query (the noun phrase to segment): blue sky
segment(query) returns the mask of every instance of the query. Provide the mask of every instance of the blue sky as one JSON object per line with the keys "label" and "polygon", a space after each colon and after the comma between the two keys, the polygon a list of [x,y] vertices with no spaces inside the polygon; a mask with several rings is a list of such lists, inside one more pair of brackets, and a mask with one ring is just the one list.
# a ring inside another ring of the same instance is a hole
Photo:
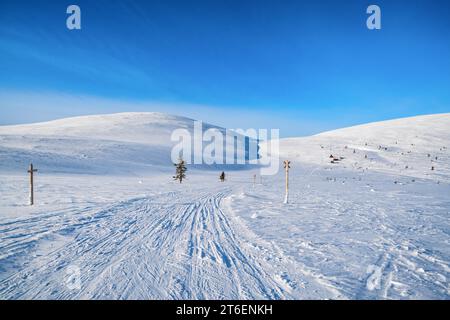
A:
{"label": "blue sky", "polygon": [[[188,116],[231,128],[280,128],[282,136],[305,135],[361,123],[421,114],[450,112],[450,1],[351,0],[341,1],[247,1],[243,0],[173,1],[41,1],[1,0],[0,5],[0,125],[40,121],[75,115],[130,111],[161,111]],[[371,4],[380,5],[382,12],[382,30],[372,32],[366,28],[366,8]],[[71,4],[80,5],[82,13],[82,30],[71,31],[66,28],[66,7]]]}

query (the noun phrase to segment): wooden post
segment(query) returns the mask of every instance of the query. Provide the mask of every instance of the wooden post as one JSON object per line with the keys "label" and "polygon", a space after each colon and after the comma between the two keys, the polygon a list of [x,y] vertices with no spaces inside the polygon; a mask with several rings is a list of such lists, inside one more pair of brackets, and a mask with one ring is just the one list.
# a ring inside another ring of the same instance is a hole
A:
{"label": "wooden post", "polygon": [[255,189],[256,181],[256,174],[254,174],[253,179],[253,186]]}
{"label": "wooden post", "polygon": [[33,168],[33,164],[30,164],[30,166],[28,172],[29,174],[30,172],[30,204],[31,206],[34,205],[34,185],[33,176],[34,172],[38,172],[36,171],[38,170]]}
{"label": "wooden post", "polygon": [[289,201],[289,177],[290,161],[286,160],[284,161],[285,175],[285,198],[284,202],[286,205]]}

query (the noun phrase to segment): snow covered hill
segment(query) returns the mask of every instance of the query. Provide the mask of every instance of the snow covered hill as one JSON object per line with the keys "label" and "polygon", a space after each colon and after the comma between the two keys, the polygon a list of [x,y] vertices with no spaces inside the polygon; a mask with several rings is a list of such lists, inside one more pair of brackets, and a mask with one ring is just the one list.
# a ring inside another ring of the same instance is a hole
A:
{"label": "snow covered hill", "polygon": [[[8,173],[24,170],[31,161],[43,171],[56,173],[129,174],[138,172],[163,171],[172,166],[170,155],[173,146],[177,143],[170,140],[172,132],[177,129],[186,129],[192,134],[194,130],[194,119],[153,112],[144,113],[124,113],[76,117],[35,124],[8,126],[0,126],[0,171]],[[226,132],[224,128],[203,123],[203,132],[213,127],[222,132]]]}
{"label": "snow covered hill", "polygon": [[346,168],[360,172],[372,170],[412,177],[432,179],[436,181],[449,181],[450,177],[450,114],[437,114],[372,123],[323,133],[311,137],[283,139],[280,144],[280,156],[295,161],[321,166]]}
{"label": "snow covered hill", "polygon": [[[310,137],[281,140],[280,157],[291,159],[289,203],[283,204],[285,182],[283,169],[277,175],[253,178],[260,173],[255,170],[226,171],[226,182],[219,182],[219,170],[189,170],[183,185],[172,180],[173,168],[170,159],[172,130],[183,127],[192,132],[193,120],[156,113],[129,113],[110,115],[81,117],[30,125],[0,127],[0,299],[450,299],[450,153],[450,113],[388,121],[333,131]],[[25,170],[31,159],[40,170],[35,178],[35,206],[28,206],[29,178]]]}
{"label": "snow covered hill", "polygon": [[[21,171],[32,161],[43,170],[50,172],[105,174],[123,174],[147,171],[163,171],[171,167],[170,152],[175,143],[170,141],[170,136],[175,129],[183,128],[193,133],[194,120],[188,118],[160,113],[121,113],[115,114],[77,117],[35,124],[8,126],[0,126],[0,171],[7,173]],[[359,171],[375,170],[416,177],[447,181],[450,176],[450,113],[393,120],[368,124],[327,132],[310,137],[282,139],[280,145],[280,157],[304,163],[323,166],[343,167]],[[225,129],[205,123],[203,129],[216,128],[224,133]]]}

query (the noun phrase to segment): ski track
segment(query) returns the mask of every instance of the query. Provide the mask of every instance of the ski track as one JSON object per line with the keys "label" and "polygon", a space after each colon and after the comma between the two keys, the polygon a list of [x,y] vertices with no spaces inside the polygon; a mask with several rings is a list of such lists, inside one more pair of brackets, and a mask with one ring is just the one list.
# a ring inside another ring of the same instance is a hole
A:
{"label": "ski track", "polygon": [[[284,230],[292,236],[276,243],[278,248],[306,276],[310,276],[324,287],[328,287],[330,292],[321,294],[319,298],[368,299],[448,299],[450,291],[448,280],[450,268],[446,259],[446,252],[438,247],[429,246],[426,235],[442,234],[446,229],[445,225],[433,221],[446,221],[448,202],[419,202],[414,199],[389,205],[383,202],[392,202],[391,198],[382,199],[375,203],[360,201],[350,201],[345,197],[341,198],[330,196],[331,200],[324,198],[314,190],[305,190],[295,206],[303,211],[300,218],[288,219],[289,205],[284,210],[274,203],[276,199],[270,198],[274,191],[260,189],[243,191],[237,196],[232,196],[231,209],[254,223],[252,230],[266,238],[275,238]],[[316,221],[313,215],[308,215],[311,206],[311,212],[319,211],[326,214]],[[279,220],[277,226],[272,228],[274,218]],[[244,202],[251,210],[243,210]],[[345,220],[340,217],[351,216],[351,220]],[[279,219],[280,214],[285,218]]]}
{"label": "ski track", "polygon": [[[89,208],[78,212],[51,213],[41,216],[0,223],[3,262],[8,261],[8,257],[23,255],[24,262],[18,271],[0,280],[0,299],[224,299],[280,299],[293,298],[287,278],[273,273],[270,264],[257,252],[252,252],[252,247],[247,245],[241,234],[239,238],[220,206],[222,199],[231,193],[231,188],[214,192],[202,192],[194,203],[188,200],[189,196],[171,192],[158,197],[158,203],[151,197],[137,198],[115,204],[97,212]],[[67,286],[70,268],[80,268],[81,289],[72,289]],[[61,243],[44,254],[38,254],[49,243]]]}

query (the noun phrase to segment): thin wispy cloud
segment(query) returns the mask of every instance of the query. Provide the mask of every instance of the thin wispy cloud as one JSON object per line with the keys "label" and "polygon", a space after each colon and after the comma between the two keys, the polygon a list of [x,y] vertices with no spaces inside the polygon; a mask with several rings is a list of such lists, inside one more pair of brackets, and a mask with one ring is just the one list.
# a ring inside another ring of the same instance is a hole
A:
{"label": "thin wispy cloud", "polygon": [[[78,1],[82,14],[82,30],[69,31],[65,26],[67,4],[45,0],[37,5],[29,0],[2,2],[0,33],[0,90],[9,94],[8,104],[3,103],[1,124],[24,122],[24,115],[7,106],[19,104],[12,98],[29,100],[26,105],[36,111],[25,116],[31,122],[85,113],[127,111],[165,111],[206,120],[229,127],[279,127],[283,136],[304,135],[356,124],[428,113],[450,112],[450,78],[448,16],[449,4],[423,2],[421,7],[410,6],[407,1],[393,1],[380,0],[378,4],[383,10],[383,29],[375,32],[366,29],[366,6],[357,1],[319,3],[302,1],[288,2],[281,6],[275,2],[259,6],[251,2],[240,2],[238,11],[230,2],[204,1],[193,6],[183,1],[148,2],[135,0],[127,3],[104,1]],[[90,107],[79,104],[80,97],[89,97]],[[421,20],[413,23],[408,18],[420,12]],[[55,100],[59,96],[66,97],[57,109]],[[74,106],[74,111],[61,105]]]}

